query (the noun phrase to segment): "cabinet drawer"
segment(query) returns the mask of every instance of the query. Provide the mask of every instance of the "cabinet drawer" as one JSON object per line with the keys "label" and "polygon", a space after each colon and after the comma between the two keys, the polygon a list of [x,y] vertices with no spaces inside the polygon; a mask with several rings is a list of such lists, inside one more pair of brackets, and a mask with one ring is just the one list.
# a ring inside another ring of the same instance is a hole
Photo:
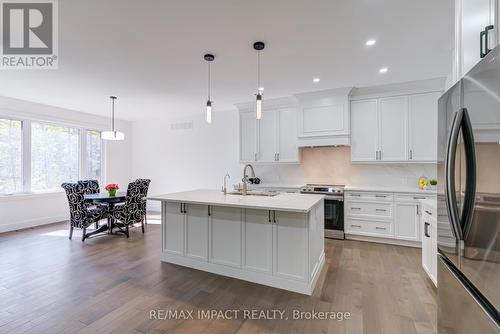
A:
{"label": "cabinet drawer", "polygon": [[394,234],[393,231],[393,224],[385,222],[378,222],[361,220],[353,219],[346,219],[345,226],[345,232],[350,234],[354,234],[375,236],[379,236],[392,238]]}
{"label": "cabinet drawer", "polygon": [[391,193],[368,192],[352,192],[350,191],[345,193],[345,196],[346,200],[353,200],[374,201],[386,201],[390,202],[393,201],[393,194]]}
{"label": "cabinet drawer", "polygon": [[392,203],[366,202],[360,202],[353,201],[345,203],[345,210],[346,216],[350,216],[369,217],[381,219],[392,219]]}
{"label": "cabinet drawer", "polygon": [[396,194],[395,196],[395,200],[398,201],[402,201],[406,202],[411,201],[423,200],[436,199],[436,195],[426,194],[410,194],[406,193],[404,194]]}

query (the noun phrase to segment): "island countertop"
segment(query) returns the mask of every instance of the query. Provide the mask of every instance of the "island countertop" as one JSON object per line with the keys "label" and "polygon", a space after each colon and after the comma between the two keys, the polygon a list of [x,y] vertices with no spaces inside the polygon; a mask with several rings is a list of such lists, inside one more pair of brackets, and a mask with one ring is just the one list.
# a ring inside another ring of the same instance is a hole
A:
{"label": "island countertop", "polygon": [[275,196],[261,196],[249,195],[245,196],[228,194],[224,195],[221,191],[205,189],[200,189],[189,191],[165,194],[148,197],[148,200],[154,200],[172,202],[176,202],[211,205],[218,206],[236,207],[247,208],[307,213],[320,201],[324,199],[324,195],[311,194],[289,193],[281,193]]}

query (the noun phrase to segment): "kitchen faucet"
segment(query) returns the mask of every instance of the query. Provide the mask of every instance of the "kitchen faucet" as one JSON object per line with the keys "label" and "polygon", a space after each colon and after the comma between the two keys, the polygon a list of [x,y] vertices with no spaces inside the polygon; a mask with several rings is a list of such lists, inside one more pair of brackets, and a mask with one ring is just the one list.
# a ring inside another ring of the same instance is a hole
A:
{"label": "kitchen faucet", "polygon": [[226,179],[230,179],[230,177],[229,173],[226,173],[226,175],[224,177],[222,192],[224,193],[225,196],[227,193]]}
{"label": "kitchen faucet", "polygon": [[247,184],[248,180],[247,169],[249,167],[251,171],[251,177],[254,178],[255,178],[255,172],[253,166],[249,164],[246,164],[243,171],[243,178],[242,180],[243,184],[242,195],[246,196],[247,194]]}

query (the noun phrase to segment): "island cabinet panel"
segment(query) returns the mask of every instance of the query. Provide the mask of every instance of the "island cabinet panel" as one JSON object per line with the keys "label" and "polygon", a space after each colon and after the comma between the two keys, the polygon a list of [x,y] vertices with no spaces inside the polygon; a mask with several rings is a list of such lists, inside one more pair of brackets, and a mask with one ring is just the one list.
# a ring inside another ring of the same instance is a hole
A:
{"label": "island cabinet panel", "polygon": [[303,280],[308,280],[307,274],[308,270],[308,235],[307,230],[308,218],[307,214],[280,211],[274,211],[272,219],[274,224],[274,274],[288,279]]}
{"label": "island cabinet panel", "polygon": [[240,208],[214,206],[211,207],[210,226],[210,262],[235,267],[241,267],[242,229],[242,209]]}
{"label": "island cabinet panel", "polygon": [[186,235],[185,242],[186,247],[185,250],[185,255],[191,258],[203,260],[208,260],[208,226],[209,222],[208,215],[208,205],[192,204],[187,204],[185,210],[186,211],[185,230]]}
{"label": "island cabinet panel", "polygon": [[249,270],[272,273],[273,237],[273,225],[271,219],[271,210],[244,209],[244,226],[243,240],[244,246],[243,267]]}
{"label": "island cabinet panel", "polygon": [[164,205],[164,227],[163,231],[164,235],[164,240],[163,247],[165,252],[182,255],[184,254],[184,223],[185,217],[183,208],[183,204],[175,202],[166,202]]}

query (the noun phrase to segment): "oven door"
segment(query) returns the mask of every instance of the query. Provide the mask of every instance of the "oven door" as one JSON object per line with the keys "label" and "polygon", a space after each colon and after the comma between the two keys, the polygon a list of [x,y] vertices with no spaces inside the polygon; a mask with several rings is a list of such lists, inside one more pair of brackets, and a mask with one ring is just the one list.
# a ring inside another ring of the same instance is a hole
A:
{"label": "oven door", "polygon": [[344,207],[343,198],[331,196],[327,196],[324,201],[325,219],[325,230],[324,232],[325,238],[344,239]]}

